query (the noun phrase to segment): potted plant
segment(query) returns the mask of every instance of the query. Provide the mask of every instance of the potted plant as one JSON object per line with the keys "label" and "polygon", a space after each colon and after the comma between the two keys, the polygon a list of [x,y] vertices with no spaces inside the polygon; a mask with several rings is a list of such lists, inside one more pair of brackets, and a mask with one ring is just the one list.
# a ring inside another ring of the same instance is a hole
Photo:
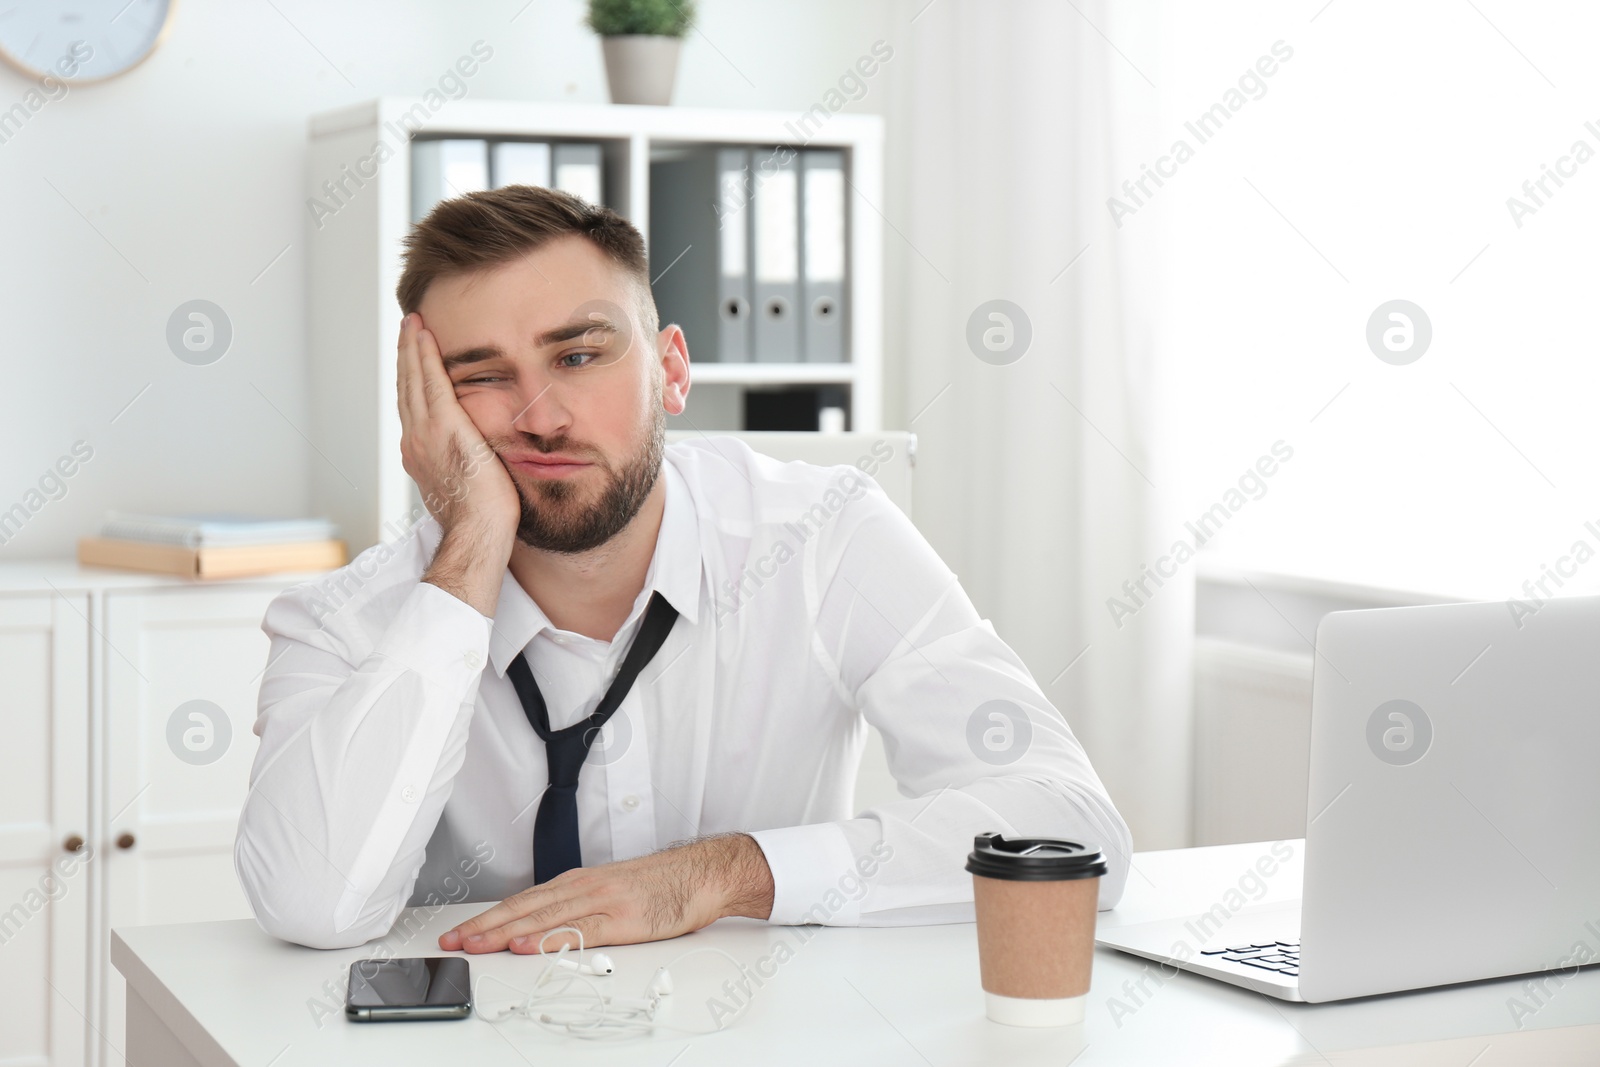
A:
{"label": "potted plant", "polygon": [[670,104],[682,38],[694,23],[694,0],[590,0],[587,23],[601,38],[612,103],[662,105]]}

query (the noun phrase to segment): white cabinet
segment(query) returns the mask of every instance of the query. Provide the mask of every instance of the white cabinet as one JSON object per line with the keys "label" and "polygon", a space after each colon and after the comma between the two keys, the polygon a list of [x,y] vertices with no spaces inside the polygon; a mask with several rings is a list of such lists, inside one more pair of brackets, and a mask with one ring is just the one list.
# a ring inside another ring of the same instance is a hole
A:
{"label": "white cabinet", "polygon": [[0,596],[0,868],[0,1048],[0,1063],[78,1067],[86,1061],[86,1020],[90,1014],[87,956],[91,869],[97,854],[88,842],[89,597],[48,592]]}
{"label": "white cabinet", "polygon": [[[100,810],[106,845],[100,869],[104,888],[104,928],[246,918],[252,915],[232,865],[232,848],[256,747],[252,726],[269,644],[259,624],[278,587],[244,586],[109,592],[105,598],[105,739]],[[106,938],[100,938],[95,966],[104,977],[100,1001],[105,1035],[124,1033],[124,978],[108,964]],[[110,1048],[104,1063],[120,1067],[120,1055]]]}
{"label": "white cabinet", "polygon": [[45,561],[0,565],[0,1065],[8,1067],[123,1067],[125,982],[106,957],[111,927],[250,917],[232,865],[232,847],[257,742],[252,730],[269,641],[259,628],[267,606],[281,590],[312,575],[203,583]]}

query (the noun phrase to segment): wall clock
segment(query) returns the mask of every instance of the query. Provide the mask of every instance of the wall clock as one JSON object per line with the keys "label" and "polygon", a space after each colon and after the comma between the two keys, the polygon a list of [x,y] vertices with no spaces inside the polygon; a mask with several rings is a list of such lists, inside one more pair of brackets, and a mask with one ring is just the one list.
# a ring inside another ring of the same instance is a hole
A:
{"label": "wall clock", "polygon": [[27,76],[37,79],[50,74],[72,85],[99,82],[130,71],[157,49],[169,29],[176,0],[0,0],[0,58]]}

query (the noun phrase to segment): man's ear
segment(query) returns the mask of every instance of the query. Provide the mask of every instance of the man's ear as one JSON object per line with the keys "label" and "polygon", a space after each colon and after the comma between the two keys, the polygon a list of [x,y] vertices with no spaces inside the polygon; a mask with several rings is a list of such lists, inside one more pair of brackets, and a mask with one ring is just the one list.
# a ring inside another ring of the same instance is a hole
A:
{"label": "man's ear", "polygon": [[690,361],[685,335],[677,324],[668,324],[659,331],[656,340],[657,360],[663,376],[661,391],[663,407],[668,414],[679,415],[685,410],[690,387]]}

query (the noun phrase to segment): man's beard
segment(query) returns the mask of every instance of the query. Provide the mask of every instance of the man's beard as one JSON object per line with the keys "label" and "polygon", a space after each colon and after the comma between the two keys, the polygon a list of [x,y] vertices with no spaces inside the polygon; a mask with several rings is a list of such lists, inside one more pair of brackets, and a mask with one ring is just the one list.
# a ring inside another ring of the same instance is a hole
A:
{"label": "man's beard", "polygon": [[[642,507],[658,477],[664,453],[665,413],[658,406],[642,447],[616,470],[602,458],[595,458],[594,463],[608,478],[596,503],[585,509],[578,498],[584,492],[575,481],[586,476],[580,473],[563,480],[538,480],[533,485],[534,500],[513,473],[512,478],[522,504],[517,536],[520,543],[539,550],[570,554],[585,552],[604,544],[626,527]],[[567,437],[550,440],[524,441],[543,453],[571,453]]]}

